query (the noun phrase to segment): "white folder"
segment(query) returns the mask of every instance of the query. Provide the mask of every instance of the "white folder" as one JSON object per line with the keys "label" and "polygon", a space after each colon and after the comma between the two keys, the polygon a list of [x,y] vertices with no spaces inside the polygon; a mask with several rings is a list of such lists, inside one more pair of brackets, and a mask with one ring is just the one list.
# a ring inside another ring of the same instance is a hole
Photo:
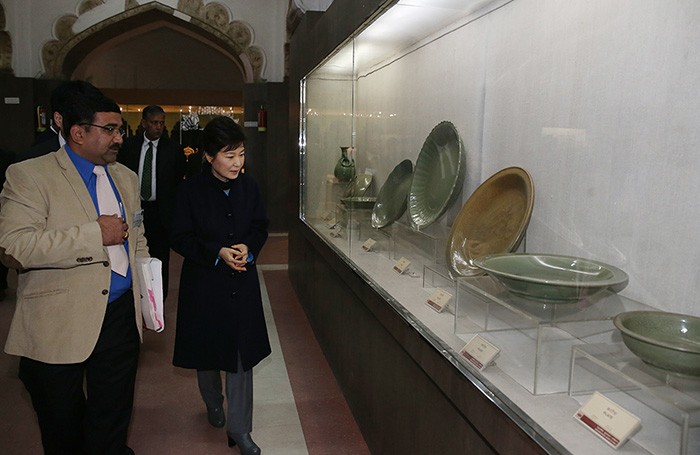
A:
{"label": "white folder", "polygon": [[163,299],[162,262],[156,258],[136,258],[137,269],[137,273],[140,284],[142,315],[147,328],[159,332],[164,331]]}

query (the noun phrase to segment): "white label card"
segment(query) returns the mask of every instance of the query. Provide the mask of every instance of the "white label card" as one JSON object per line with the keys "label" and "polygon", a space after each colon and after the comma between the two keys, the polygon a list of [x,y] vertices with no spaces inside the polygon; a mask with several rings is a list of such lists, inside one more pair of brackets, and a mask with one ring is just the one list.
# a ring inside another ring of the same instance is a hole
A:
{"label": "white label card", "polygon": [[335,225],[330,231],[330,236],[336,238],[338,238],[342,236],[342,230],[341,226],[337,225]]}
{"label": "white label card", "polygon": [[397,273],[401,274],[405,273],[408,269],[410,265],[410,261],[406,258],[405,257],[401,257],[395,264],[393,268]]}
{"label": "white label card", "polygon": [[501,350],[489,342],[479,335],[475,335],[460,351],[460,355],[480,371],[490,365],[498,355]]}
{"label": "white label card", "polygon": [[636,416],[618,405],[607,397],[596,391],[593,395],[575,414],[574,418],[612,447],[616,449],[623,445],[630,436],[641,427],[641,420]]}
{"label": "white label card", "polygon": [[371,238],[368,238],[364,243],[362,246],[363,250],[367,251],[371,251],[373,247],[376,243],[376,241]]}
{"label": "white label card", "polygon": [[443,311],[448,304],[452,298],[451,294],[442,289],[438,288],[431,295],[426,302],[427,305],[439,313]]}

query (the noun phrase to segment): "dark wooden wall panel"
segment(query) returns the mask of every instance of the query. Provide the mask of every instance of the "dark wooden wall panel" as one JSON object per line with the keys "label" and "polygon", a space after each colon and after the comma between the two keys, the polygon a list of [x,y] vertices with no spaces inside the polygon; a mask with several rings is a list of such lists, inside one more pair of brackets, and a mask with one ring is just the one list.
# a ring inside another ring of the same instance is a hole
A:
{"label": "dark wooden wall panel", "polygon": [[270,221],[269,231],[286,232],[291,214],[289,185],[291,178],[290,155],[287,151],[287,142],[289,135],[288,103],[289,101],[288,84],[284,83],[268,83],[248,84],[244,85],[244,109],[245,121],[257,121],[259,107],[263,105],[267,112],[267,132],[259,132],[256,126],[245,128],[247,139],[246,167],[252,172],[261,189]]}
{"label": "dark wooden wall panel", "polygon": [[[373,303],[360,301],[353,288],[336,274],[333,264],[314,251],[308,242],[304,248],[307,252],[304,264],[296,270],[297,279],[305,283],[297,288],[316,335],[350,405],[372,452],[380,454],[413,453],[433,453],[448,454],[466,453],[478,455],[495,453],[458,410],[405,350],[403,346],[377,320],[366,304],[386,306],[386,302],[375,296]],[[414,330],[405,323],[404,330],[410,335]]]}

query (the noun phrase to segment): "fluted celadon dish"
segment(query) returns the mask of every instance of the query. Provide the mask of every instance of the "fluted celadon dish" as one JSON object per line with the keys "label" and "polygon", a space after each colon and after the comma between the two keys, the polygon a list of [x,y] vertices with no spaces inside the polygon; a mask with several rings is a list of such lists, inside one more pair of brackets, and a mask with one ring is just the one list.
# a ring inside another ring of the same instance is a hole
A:
{"label": "fluted celadon dish", "polygon": [[598,261],[568,256],[543,254],[505,253],[504,254],[488,255],[481,258],[474,259],[473,263],[502,284],[509,291],[524,298],[554,303],[575,303],[586,297],[591,297],[605,290],[618,292],[624,288],[628,282],[628,275],[619,268]]}
{"label": "fluted celadon dish", "polygon": [[433,128],[424,142],[416,162],[408,198],[408,209],[412,225],[418,229],[424,228],[433,223],[448,210],[461,190],[464,179],[466,164],[462,141],[453,124],[447,121],[443,121]]}
{"label": "fluted celadon dish", "polygon": [[657,311],[631,311],[618,314],[613,320],[614,324],[620,332],[624,343],[630,350],[644,362],[669,372],[692,376],[700,376],[700,318],[693,316],[682,314]]}
{"label": "fluted celadon dish", "polygon": [[517,167],[510,167],[497,172],[481,184],[472,194],[462,208],[454,221],[448,238],[446,251],[448,267],[453,276],[471,276],[482,274],[483,270],[473,264],[474,259],[488,255],[515,251],[521,243],[530,220],[534,204],[534,185],[530,176],[524,169]]}
{"label": "fluted celadon dish", "polygon": [[407,159],[396,165],[389,175],[379,191],[372,213],[371,224],[373,228],[381,228],[387,226],[402,216],[407,208],[407,197],[410,189],[413,172],[413,166],[411,161]]}

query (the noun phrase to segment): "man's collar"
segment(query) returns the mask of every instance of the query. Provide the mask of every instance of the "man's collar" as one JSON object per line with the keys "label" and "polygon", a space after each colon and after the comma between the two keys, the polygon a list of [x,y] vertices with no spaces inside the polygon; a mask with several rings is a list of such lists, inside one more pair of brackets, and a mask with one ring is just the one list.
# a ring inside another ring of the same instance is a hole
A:
{"label": "man's collar", "polygon": [[143,139],[144,137],[144,142],[142,143],[146,144],[149,142],[153,143],[155,147],[156,146],[157,148],[158,143],[161,138],[160,138],[153,140],[149,139],[144,132]]}

